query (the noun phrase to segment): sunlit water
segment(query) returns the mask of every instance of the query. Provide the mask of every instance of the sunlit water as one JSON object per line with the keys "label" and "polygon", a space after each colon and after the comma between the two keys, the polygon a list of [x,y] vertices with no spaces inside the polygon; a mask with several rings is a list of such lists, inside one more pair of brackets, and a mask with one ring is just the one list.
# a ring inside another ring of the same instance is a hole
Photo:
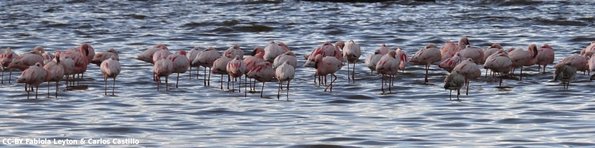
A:
{"label": "sunlit water", "polygon": [[[324,41],[355,39],[363,48],[362,60],[381,44],[401,47],[410,54],[429,43],[441,44],[447,40],[455,40],[464,35],[469,36],[474,46],[486,47],[492,42],[500,42],[506,47],[526,48],[530,43],[549,43],[555,48],[556,62],[566,56],[577,52],[595,39],[594,18],[595,3],[591,1],[502,2],[498,1],[469,2],[465,1],[360,3],[336,3],[300,1],[268,2],[252,1],[208,2],[108,1],[70,1],[50,2],[0,1],[0,46],[12,48],[22,54],[37,45],[44,45],[48,51],[70,48],[84,42],[91,43],[99,53],[113,47],[119,51],[123,70],[117,80],[116,96],[104,96],[102,78],[97,66],[90,65],[80,89],[66,90],[62,84],[59,98],[46,98],[46,84],[40,87],[40,100],[27,100],[22,84],[0,84],[0,107],[3,111],[0,115],[0,137],[72,138],[139,138],[142,146],[244,146],[248,147],[271,146],[420,146],[552,146],[595,146],[595,103],[593,99],[593,84],[581,71],[568,90],[563,90],[559,83],[552,81],[551,65],[545,74],[538,73],[536,65],[525,71],[528,77],[522,81],[507,79],[503,84],[511,88],[499,89],[496,82],[484,77],[472,82],[468,96],[461,96],[461,101],[449,101],[449,92],[443,89],[442,82],[447,73],[436,66],[430,68],[430,85],[423,84],[423,66],[408,66],[404,74],[398,76],[393,94],[381,95],[379,76],[371,75],[363,63],[356,64],[357,79],[355,83],[348,83],[345,68],[340,71],[333,92],[324,92],[324,88],[313,84],[313,69],[298,67],[296,79],[292,83],[288,101],[276,99],[276,83],[266,83],[264,100],[257,94],[232,93],[218,88],[219,76],[214,76],[210,87],[202,86],[202,79],[188,79],[187,73],[181,76],[180,88],[158,92],[151,78],[152,65],[134,59],[138,53],[157,43],[165,43],[173,51],[199,46],[213,46],[222,51],[236,42],[247,52],[256,46],[265,46],[268,41],[277,40],[284,41],[301,57]],[[171,76],[169,86],[174,87],[175,76]]]}

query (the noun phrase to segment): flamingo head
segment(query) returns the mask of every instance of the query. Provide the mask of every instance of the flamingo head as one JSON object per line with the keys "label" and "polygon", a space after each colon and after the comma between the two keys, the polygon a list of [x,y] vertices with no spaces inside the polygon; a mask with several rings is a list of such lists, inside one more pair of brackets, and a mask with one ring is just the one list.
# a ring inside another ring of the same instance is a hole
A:
{"label": "flamingo head", "polygon": [[498,43],[494,43],[489,47],[492,48],[502,49],[502,46]]}
{"label": "flamingo head", "polygon": [[255,47],[251,53],[251,56],[255,56],[260,53],[264,53],[264,49],[261,47]]}
{"label": "flamingo head", "polygon": [[156,45],[155,44],[154,48],[166,50],[168,50],[167,46],[164,44],[161,43]]}
{"label": "flamingo head", "polygon": [[538,53],[537,46],[534,44],[530,44],[529,48],[528,49],[531,54],[532,54],[532,58],[535,58],[536,57]]}
{"label": "flamingo head", "polygon": [[187,52],[183,50],[178,51],[178,54],[181,55],[186,56],[187,54]]}
{"label": "flamingo head", "polygon": [[459,44],[461,47],[465,47],[466,45],[470,45],[470,44],[469,40],[467,36],[464,36],[459,40]]}
{"label": "flamingo head", "polygon": [[[339,49],[343,49],[345,45],[345,42],[340,40],[336,42],[335,41],[335,46],[339,48]],[[351,39],[350,42],[353,42]]]}

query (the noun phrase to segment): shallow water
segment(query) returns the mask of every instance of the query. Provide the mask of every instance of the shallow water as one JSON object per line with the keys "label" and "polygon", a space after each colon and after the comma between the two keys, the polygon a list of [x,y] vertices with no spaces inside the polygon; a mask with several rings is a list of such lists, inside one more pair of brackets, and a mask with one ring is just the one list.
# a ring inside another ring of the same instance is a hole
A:
{"label": "shallow water", "polygon": [[[579,51],[595,38],[594,1],[559,1],[515,2],[485,1],[477,2],[455,1],[421,2],[411,1],[375,3],[339,3],[296,1],[248,1],[206,2],[111,1],[107,2],[74,0],[51,2],[0,1],[0,47],[11,47],[22,54],[37,45],[44,45],[48,51],[70,48],[87,41],[99,52],[112,48],[119,49],[123,70],[117,81],[116,96],[104,96],[102,78],[97,66],[90,65],[80,89],[66,90],[62,84],[59,98],[45,98],[46,86],[40,88],[41,100],[28,100],[21,84],[0,84],[0,108],[4,109],[0,116],[0,137],[65,138],[77,139],[85,137],[100,138],[139,138],[142,146],[227,146],[240,147],[282,146],[293,147],[320,146],[479,146],[531,146],[557,147],[594,146],[595,103],[592,99],[594,83],[588,81],[588,76],[580,73],[567,91],[557,82],[552,82],[551,65],[545,74],[539,74],[535,65],[524,72],[529,76],[522,81],[507,79],[503,83],[510,88],[495,88],[498,84],[488,78],[472,81],[469,96],[461,96],[462,101],[448,101],[449,93],[441,87],[446,72],[435,66],[430,67],[430,85],[423,84],[423,66],[408,66],[404,74],[398,76],[393,94],[381,95],[379,76],[371,75],[363,63],[356,64],[357,79],[355,83],[348,83],[345,69],[341,70],[332,93],[326,92],[312,83],[313,69],[298,67],[296,79],[291,84],[290,101],[276,100],[276,83],[266,83],[265,99],[259,98],[257,94],[232,93],[218,89],[219,76],[215,76],[210,87],[202,86],[202,80],[188,79],[187,73],[181,76],[180,88],[158,92],[151,78],[151,65],[135,60],[136,54],[157,43],[165,43],[173,51],[199,46],[213,46],[223,50],[233,43],[239,43],[246,52],[257,46],[265,46],[269,40],[284,40],[300,57],[324,41],[354,39],[364,48],[362,59],[384,42],[392,47],[400,46],[411,54],[428,43],[442,44],[446,40],[455,40],[464,35],[470,36],[472,45],[484,47],[493,42],[500,42],[506,47],[526,48],[529,43],[550,43],[556,51],[556,60]],[[174,76],[170,76],[169,86],[174,86]]]}

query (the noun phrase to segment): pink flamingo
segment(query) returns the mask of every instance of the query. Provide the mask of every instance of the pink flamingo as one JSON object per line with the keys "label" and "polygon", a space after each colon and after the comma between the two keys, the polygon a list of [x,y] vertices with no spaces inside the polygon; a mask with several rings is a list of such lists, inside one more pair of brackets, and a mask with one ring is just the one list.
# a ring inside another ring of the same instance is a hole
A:
{"label": "pink flamingo", "polygon": [[169,90],[168,83],[168,76],[172,74],[173,72],[173,65],[172,61],[165,58],[163,58],[158,60],[154,63],[153,70],[153,76],[155,81],[156,79],[158,88],[157,90],[159,91],[160,87],[161,79],[161,77],[165,77],[166,92],[167,91]]}
{"label": "pink flamingo", "polygon": [[[232,77],[233,79],[232,88],[235,88],[235,84],[238,80],[239,77],[238,91],[239,92],[241,92],[241,77],[246,74],[248,69],[247,69],[246,65],[243,61],[243,56],[241,55],[236,55],[236,57],[232,59],[232,60],[228,62],[226,68],[228,75]],[[246,96],[246,91],[245,94]]]}
{"label": "pink flamingo", "polygon": [[265,82],[270,82],[275,80],[275,72],[273,68],[271,63],[267,61],[265,61],[255,64],[251,69],[250,68],[247,74],[247,77],[251,77],[260,82],[262,82],[261,92],[260,96],[262,99],[263,95],[263,92],[265,84]]}
{"label": "pink flamingo", "polygon": [[470,44],[469,40],[467,36],[462,36],[457,45],[457,47],[459,51],[464,49],[465,48],[469,45],[470,45]]}
{"label": "pink flamingo", "polygon": [[456,71],[454,71],[451,73],[445,78],[444,83],[444,88],[449,90],[449,100],[453,99],[452,98],[452,90],[457,90],[457,100],[460,100],[459,95],[460,97],[460,90],[463,86],[465,83],[465,77],[461,74],[460,74]]}
{"label": "pink flamingo", "polygon": [[323,55],[317,55],[315,61],[316,75],[321,76],[325,76],[330,74],[334,78],[331,82],[325,89],[325,91],[330,88],[329,92],[332,92],[333,85],[337,78],[338,77],[334,74],[339,70],[340,70],[343,65],[341,61],[339,61],[336,57],[332,56],[329,56],[323,57]]}
{"label": "pink flamingo", "polygon": [[187,52],[188,54],[186,55],[191,65],[189,67],[189,71],[188,69],[189,75],[190,80],[192,77],[192,67],[196,67],[196,79],[198,79],[199,75],[199,69],[200,65],[196,63],[193,63],[193,60],[203,51],[199,49],[201,48],[199,47],[194,47]]}
{"label": "pink flamingo", "polygon": [[[205,87],[206,86],[210,86],[210,71],[211,71],[214,63],[218,58],[222,56],[215,48],[211,47],[210,47],[206,49],[199,54],[198,54],[196,58],[192,60],[192,65],[199,65],[206,68],[204,70],[204,74],[205,73],[203,81]],[[207,77],[207,73],[208,73],[208,80]],[[207,72],[207,68],[208,68],[208,70],[209,72]]]}
{"label": "pink flamingo", "polygon": [[498,53],[500,51],[504,51],[502,46],[498,43],[493,43],[492,45],[487,48],[483,51],[484,59],[483,61],[486,61],[487,58],[493,54]]}
{"label": "pink flamingo", "polygon": [[460,54],[463,59],[470,58],[476,63],[479,64],[483,64],[484,62],[484,53],[483,49],[476,47],[472,47],[468,45],[467,47],[459,51]]}
{"label": "pink flamingo", "polygon": [[153,63],[154,63],[158,60],[162,59],[166,59],[170,54],[172,54],[169,50],[161,49],[162,50],[157,50],[153,55]]}
{"label": "pink flamingo", "polygon": [[58,90],[60,81],[63,79],[64,75],[64,67],[60,61],[60,59],[59,57],[55,57],[54,60],[53,60],[49,62],[45,65],[43,67],[47,72],[47,76],[45,81],[49,82],[48,83],[48,98],[50,94],[49,93],[50,82],[52,82],[52,81],[56,83],[55,88],[56,90],[55,95],[56,99],[58,95]]}
{"label": "pink flamingo", "polygon": [[426,74],[425,77],[425,83],[429,83],[428,76],[428,70],[430,66],[430,64],[433,64],[440,61],[441,58],[440,51],[434,44],[428,44],[428,45],[416,52],[414,56],[411,58],[410,62],[416,65],[425,65]]}
{"label": "pink flamingo", "polygon": [[184,73],[189,70],[190,64],[189,60],[186,55],[187,54],[186,51],[182,50],[181,50],[176,54],[170,54],[167,58],[167,59],[172,61],[173,70],[172,73],[176,73],[177,74],[176,81],[176,88],[178,88],[179,78],[180,73]]}
{"label": "pink flamingo", "polygon": [[297,58],[294,54],[293,52],[289,51],[287,52],[285,52],[285,53],[278,56],[277,56],[273,62],[273,68],[276,68],[281,65],[281,64],[286,62],[292,66],[295,67],[297,66]]}
{"label": "pink flamingo", "polygon": [[556,63],[556,67],[560,67],[560,66],[565,64],[570,63],[570,66],[576,67],[577,71],[581,71],[585,72],[588,71],[589,67],[588,66],[588,60],[589,60],[585,55],[581,55],[576,54],[563,58],[557,65]]}
{"label": "pink flamingo", "polygon": [[[250,70],[256,67],[256,64],[266,61],[264,59],[264,49],[260,47],[255,47],[252,52],[250,56],[245,57],[243,62],[246,64],[246,68],[249,70]],[[250,75],[245,76],[250,80],[250,91],[255,91],[255,83],[253,79],[255,78]],[[253,85],[254,83],[254,87]],[[274,72],[273,73],[274,75]]]}
{"label": "pink flamingo", "polygon": [[560,80],[562,83],[565,89],[568,89],[569,86],[571,81],[574,80],[574,79],[577,69],[576,67],[572,66],[572,63],[560,63],[554,66],[555,70],[554,76],[554,80]]}
{"label": "pink flamingo", "polygon": [[19,56],[17,54],[13,52],[11,48],[7,48],[1,53],[0,54],[0,70],[2,71],[1,73],[0,80],[3,85],[4,83],[4,71],[8,70],[9,72],[9,77],[8,81],[9,85],[11,83],[12,71],[8,67],[11,62],[16,58]]}
{"label": "pink flamingo", "polygon": [[91,61],[91,63],[96,64],[98,67],[104,61],[113,57],[117,60],[119,61],[119,56],[116,50],[112,48],[111,48],[105,52],[99,52],[95,54]]}
{"label": "pink flamingo", "polygon": [[591,57],[594,53],[595,55],[595,41],[592,41],[589,46],[585,47],[587,48],[582,49],[580,53],[582,54],[580,55],[583,55],[587,57]]}
{"label": "pink flamingo", "polygon": [[[393,80],[398,71],[399,60],[396,59],[396,52],[394,51],[389,51],[388,54],[384,55],[378,62],[376,65],[376,68],[375,68],[378,73],[382,75],[382,82],[381,80],[382,91],[383,95],[385,93],[384,86],[385,81],[388,81],[388,88],[390,94]],[[388,78],[388,80],[384,80]]]}
{"label": "pink flamingo", "polygon": [[23,71],[31,66],[35,65],[37,63],[43,63],[43,57],[39,54],[29,53],[25,53],[21,55],[14,58],[14,59],[10,64],[9,62],[8,68],[15,68],[20,70]]}
{"label": "pink flamingo", "polygon": [[460,50],[457,45],[453,42],[449,40],[447,40],[440,50],[441,56],[441,61],[443,61],[447,59],[449,59],[453,56]]}
{"label": "pink flamingo", "polygon": [[64,69],[64,74],[66,77],[66,82],[67,86],[69,85],[68,76],[70,75],[74,75],[75,73],[74,71],[75,67],[75,63],[74,59],[71,58],[73,57],[69,57],[59,56],[63,53],[62,52],[58,50],[57,49],[55,54],[57,58],[58,56],[60,63],[60,65],[62,65]]}
{"label": "pink flamingo", "polygon": [[103,61],[100,65],[100,69],[104,77],[104,92],[106,96],[107,94],[107,79],[109,78],[113,78],[112,89],[112,95],[116,95],[114,94],[115,90],[115,82],[116,78],[119,74],[121,70],[121,66],[116,56],[112,56],[112,57],[108,59]]}
{"label": "pink flamingo", "polygon": [[215,74],[219,74],[221,75],[220,82],[220,89],[224,90],[223,89],[223,75],[227,75],[228,77],[228,83],[227,87],[229,90],[229,85],[230,77],[228,74],[227,69],[227,65],[232,59],[225,56],[221,56],[221,57],[214,61],[213,66],[213,70],[212,68],[211,73]]}
{"label": "pink flamingo", "polygon": [[278,44],[280,43],[274,42],[276,41],[271,41],[264,49],[264,59],[271,62],[279,55],[283,54],[285,52],[285,48],[284,48]]}
{"label": "pink flamingo", "polygon": [[553,48],[549,45],[548,44],[544,44],[538,49],[538,53],[536,59],[536,64],[541,66],[542,64],[543,66],[542,74],[543,73],[545,73],[545,70],[548,64],[553,64],[553,63],[555,56]]}
{"label": "pink flamingo", "polygon": [[367,56],[365,60],[365,63],[370,70],[372,74],[375,69],[376,69],[376,65],[381,58],[391,50],[384,44],[382,44],[380,48],[376,49],[374,53]]}
{"label": "pink flamingo", "polygon": [[[38,93],[38,89],[39,85],[45,81],[47,76],[47,71],[43,68],[41,63],[36,63],[35,65],[31,66],[25,70],[23,72],[19,78],[17,79],[17,83],[24,83],[31,87],[31,91],[33,91],[33,87],[35,87],[35,99],[37,99]],[[26,88],[27,94],[27,99],[29,99],[29,90],[28,92]]]}
{"label": "pink flamingo", "polygon": [[[343,50],[343,58],[344,56],[347,60],[348,64],[347,63],[348,74],[351,73],[351,77],[348,76],[348,80],[352,80],[355,81],[355,65],[361,55],[361,52],[360,45],[358,45],[355,41],[351,40],[344,45]],[[350,63],[353,64],[351,72],[349,72],[350,70],[349,65]]]}
{"label": "pink flamingo", "polygon": [[[84,52],[89,52],[85,49],[89,49],[87,48],[78,48],[74,49],[70,49],[66,51],[59,53],[61,54],[60,58],[71,58],[74,62],[74,66],[72,70],[74,80],[75,75],[80,74],[80,78],[83,79],[83,75],[85,71],[86,72],[89,60],[86,55],[88,54]],[[65,60],[61,59],[59,60],[63,61]]]}
{"label": "pink flamingo", "polygon": [[396,56],[399,57],[400,57],[399,60],[399,69],[403,71],[401,72],[404,72],[406,66],[409,61],[408,58],[407,53],[403,50],[401,48],[397,47],[396,52]]}
{"label": "pink flamingo", "polygon": [[235,44],[233,45],[226,50],[223,55],[229,58],[235,58],[237,56],[242,56],[244,55],[244,51],[241,49],[239,45]]}
{"label": "pink flamingo", "polygon": [[145,62],[153,64],[153,56],[156,51],[161,50],[168,50],[167,46],[164,44],[158,44],[151,47],[150,47],[137,56],[137,60],[138,59]]}
{"label": "pink flamingo", "polygon": [[470,81],[468,81],[472,79],[476,79],[481,76],[481,71],[478,65],[474,63],[473,59],[467,58],[468,59],[464,60],[456,66],[453,70],[454,71],[464,76],[465,77],[466,91],[466,95],[468,95]]}
{"label": "pink flamingo", "polygon": [[[528,51],[527,51],[520,49],[510,49],[508,54],[513,63],[513,68],[520,67],[521,70],[520,75],[520,80],[522,80],[523,72],[522,74],[523,68],[523,66],[529,66],[535,64],[538,51],[535,44],[531,44],[528,49]],[[513,70],[513,75],[514,73],[514,68]]]}
{"label": "pink flamingo", "polygon": [[461,53],[456,53],[456,54],[449,58],[442,61],[439,65],[440,68],[444,68],[442,69],[449,71],[447,72],[451,72],[457,64],[458,65],[462,60],[463,62],[463,57],[459,54]]}
{"label": "pink flamingo", "polygon": [[502,84],[503,74],[508,74],[512,69],[512,61],[508,56],[506,52],[502,50],[503,51],[498,51],[498,53],[493,54],[489,56],[488,57],[485,62],[483,66],[484,66],[484,68],[492,70],[492,71],[497,73],[501,73],[500,81],[499,86],[501,87]]}
{"label": "pink flamingo", "polygon": [[295,68],[287,63],[286,61],[285,63],[281,64],[275,71],[275,78],[278,80],[279,84],[278,94],[277,96],[279,100],[280,96],[280,92],[282,88],[282,83],[286,81],[287,81],[287,95],[286,93],[287,100],[289,100],[288,97],[290,87],[290,83],[293,78],[294,78],[295,74]]}
{"label": "pink flamingo", "polygon": [[81,44],[78,48],[78,52],[79,51],[86,57],[85,59],[87,60],[86,63],[89,64],[93,58],[95,54],[94,48],[89,44],[87,43],[83,43],[85,44]]}
{"label": "pink flamingo", "polygon": [[42,58],[43,56],[44,63],[43,63],[44,65],[50,62],[54,59],[55,56],[52,54],[48,52],[44,52],[43,54],[42,52]]}

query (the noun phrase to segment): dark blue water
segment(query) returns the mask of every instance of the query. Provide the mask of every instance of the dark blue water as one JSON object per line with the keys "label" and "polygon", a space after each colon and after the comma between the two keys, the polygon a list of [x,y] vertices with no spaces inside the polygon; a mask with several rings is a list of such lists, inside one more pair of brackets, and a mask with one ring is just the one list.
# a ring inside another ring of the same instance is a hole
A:
{"label": "dark blue water", "polygon": [[[142,146],[259,147],[353,146],[376,147],[403,146],[511,147],[516,146],[570,147],[595,145],[595,103],[593,99],[593,82],[588,82],[588,75],[579,74],[568,90],[563,90],[558,82],[552,82],[552,68],[545,74],[538,73],[536,65],[525,71],[528,77],[522,81],[509,79],[504,81],[505,89],[495,88],[498,84],[489,78],[472,81],[469,96],[462,96],[462,101],[449,101],[448,92],[443,89],[442,82],[447,73],[436,66],[430,67],[430,85],[423,84],[423,66],[410,66],[396,79],[396,93],[381,96],[380,77],[371,74],[362,63],[356,65],[357,83],[348,83],[346,70],[341,70],[333,92],[325,92],[312,81],[313,69],[297,67],[290,94],[290,101],[277,101],[276,96],[276,83],[267,83],[264,100],[255,94],[232,93],[218,88],[219,77],[214,77],[211,88],[203,86],[201,80],[187,78],[183,73],[180,88],[158,92],[151,78],[152,65],[134,59],[136,55],[154,44],[165,43],[172,51],[187,50],[194,46],[213,47],[223,50],[236,42],[246,51],[274,40],[284,41],[300,57],[325,41],[355,39],[363,48],[362,60],[382,43],[395,47],[401,47],[411,54],[428,43],[442,44],[445,40],[455,40],[464,35],[469,36],[473,45],[483,47],[493,42],[500,42],[506,47],[526,48],[530,43],[554,45],[557,61],[570,54],[577,53],[595,39],[595,1],[447,1],[429,2],[407,1],[372,3],[341,3],[294,1],[82,1],[0,1],[0,48],[10,47],[23,54],[39,44],[50,50],[70,48],[85,42],[91,43],[99,53],[113,47],[119,51],[123,70],[117,81],[116,96],[104,96],[102,77],[97,66],[91,64],[79,89],[65,89],[62,84],[59,99],[42,97],[37,100],[27,100],[21,84],[0,84],[0,130],[0,137],[65,138],[77,139],[85,137],[102,138],[138,138]],[[45,96],[45,84],[40,91]]]}

